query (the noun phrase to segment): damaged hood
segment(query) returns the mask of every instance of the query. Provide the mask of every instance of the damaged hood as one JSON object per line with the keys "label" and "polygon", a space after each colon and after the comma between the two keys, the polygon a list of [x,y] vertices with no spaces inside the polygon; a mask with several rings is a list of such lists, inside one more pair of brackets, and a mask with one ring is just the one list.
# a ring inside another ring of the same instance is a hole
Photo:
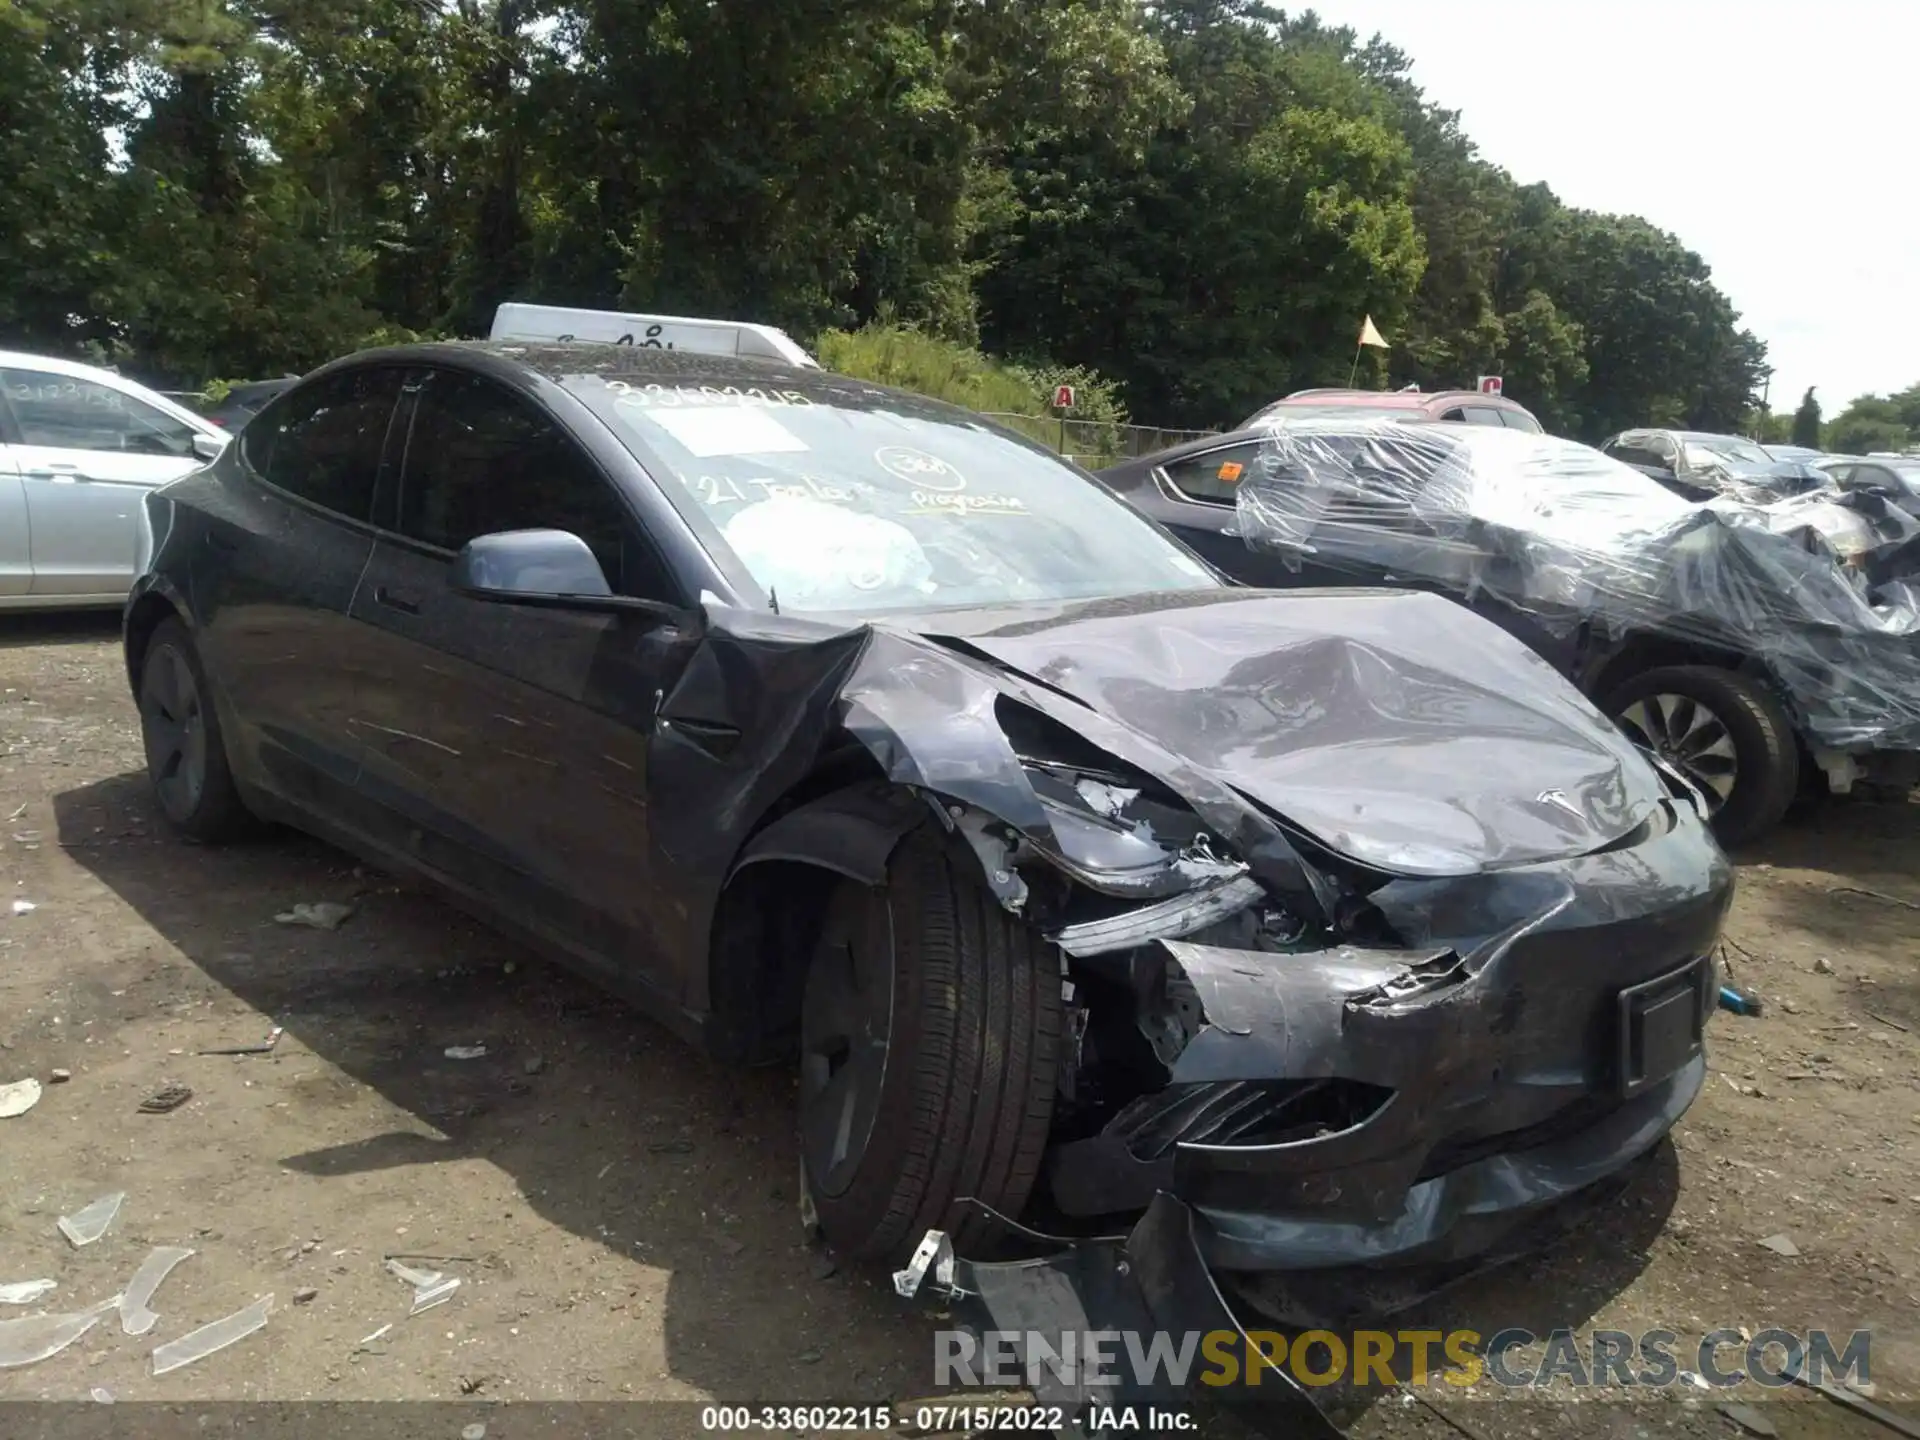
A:
{"label": "damaged hood", "polygon": [[1334,851],[1372,867],[1408,874],[1457,874],[1591,852],[1631,832],[1667,794],[1652,766],[1568,682],[1501,629],[1441,597],[1405,591],[1218,591],[1159,594],[1061,605],[999,607],[888,623],[972,652],[1091,710],[1166,755],[1297,826]]}

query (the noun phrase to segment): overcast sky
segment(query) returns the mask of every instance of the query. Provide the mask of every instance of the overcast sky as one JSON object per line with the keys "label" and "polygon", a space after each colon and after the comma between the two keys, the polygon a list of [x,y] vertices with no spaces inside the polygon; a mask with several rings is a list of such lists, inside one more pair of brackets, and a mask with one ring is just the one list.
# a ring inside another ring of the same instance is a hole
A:
{"label": "overcast sky", "polygon": [[1749,327],[1769,345],[1772,409],[1789,411],[1810,384],[1830,417],[1856,395],[1920,383],[1920,0],[1530,0],[1514,5],[1446,5],[1427,0],[1321,0],[1313,6],[1327,22],[1381,35],[1412,58],[1414,79],[1434,102],[1457,111],[1483,156],[1525,183],[1545,180],[1563,201],[1584,208],[1641,214],[1701,254]]}

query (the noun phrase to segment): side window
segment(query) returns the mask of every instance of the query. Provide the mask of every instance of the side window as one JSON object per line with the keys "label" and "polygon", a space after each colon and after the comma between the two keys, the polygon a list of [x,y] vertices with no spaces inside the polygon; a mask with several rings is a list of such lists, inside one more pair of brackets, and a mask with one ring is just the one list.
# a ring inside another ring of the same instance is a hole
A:
{"label": "side window", "polygon": [[193,427],[112,386],[78,377],[38,370],[0,369],[0,380],[17,421],[21,444],[85,451],[182,458],[192,458]]}
{"label": "side window", "polygon": [[397,528],[409,537],[452,552],[482,534],[533,528],[565,529],[587,541],[616,592],[667,599],[668,586],[661,569],[632,537],[633,527],[615,491],[580,445],[530,403],[482,376],[436,370],[428,380],[417,401],[399,489]]}
{"label": "side window", "polygon": [[1444,412],[1438,417],[1441,422],[1464,423],[1467,417],[1465,411],[1461,408],[1457,407]]}
{"label": "side window", "polygon": [[242,432],[243,457],[269,484],[347,517],[363,521],[371,519],[374,492],[389,425],[400,392],[402,372],[392,367],[346,371],[297,388]]}
{"label": "side window", "polygon": [[1501,411],[1495,407],[1485,406],[1467,406],[1464,410],[1466,423],[1497,428],[1504,428]]}
{"label": "side window", "polygon": [[1495,411],[1501,422],[1508,428],[1531,434],[1540,434],[1544,433],[1541,427],[1532,416],[1519,410],[1502,408]]}
{"label": "side window", "polygon": [[1625,464],[1648,466],[1661,469],[1671,468],[1671,460],[1653,436],[1637,436],[1609,442],[1604,448],[1604,453]]}
{"label": "side window", "polygon": [[1216,450],[1167,465],[1162,470],[1176,490],[1188,499],[1228,505],[1235,505],[1238,484],[1254,464],[1263,442],[1255,441]]}

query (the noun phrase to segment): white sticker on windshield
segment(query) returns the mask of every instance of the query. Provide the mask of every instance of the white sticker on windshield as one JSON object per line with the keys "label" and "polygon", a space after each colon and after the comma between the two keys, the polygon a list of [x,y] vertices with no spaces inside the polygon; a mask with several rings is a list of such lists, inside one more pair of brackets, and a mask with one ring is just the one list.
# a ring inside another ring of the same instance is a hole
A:
{"label": "white sticker on windshield", "polygon": [[764,409],[739,406],[692,409],[647,409],[645,419],[666,431],[693,456],[704,458],[720,456],[804,452],[809,447]]}
{"label": "white sticker on windshield", "polygon": [[875,452],[875,461],[880,467],[918,489],[949,493],[963,491],[968,487],[964,476],[948,462],[926,452],[906,446],[885,446]]}

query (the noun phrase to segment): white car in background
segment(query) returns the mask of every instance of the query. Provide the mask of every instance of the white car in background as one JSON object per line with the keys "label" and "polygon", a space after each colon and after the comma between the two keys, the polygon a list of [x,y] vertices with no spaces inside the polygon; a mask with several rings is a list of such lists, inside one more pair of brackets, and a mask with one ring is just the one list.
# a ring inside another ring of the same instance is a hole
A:
{"label": "white car in background", "polygon": [[170,400],[101,368],[40,356],[0,350],[0,611],[122,605],[143,560],[144,495],[216,459],[230,438],[225,431]]}

